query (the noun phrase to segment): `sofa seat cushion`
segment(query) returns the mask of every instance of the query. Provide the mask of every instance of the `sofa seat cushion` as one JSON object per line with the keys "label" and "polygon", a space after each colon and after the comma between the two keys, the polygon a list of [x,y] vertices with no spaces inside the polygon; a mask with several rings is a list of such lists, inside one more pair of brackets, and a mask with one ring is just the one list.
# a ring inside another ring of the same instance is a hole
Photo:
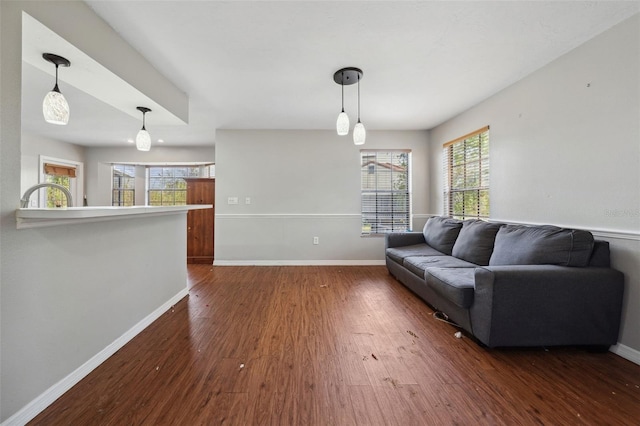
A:
{"label": "sofa seat cushion", "polygon": [[425,269],[433,267],[448,268],[473,268],[478,265],[450,256],[412,256],[404,259],[403,266],[415,274],[424,278]]}
{"label": "sofa seat cushion", "polygon": [[507,265],[539,265],[543,264],[584,267],[588,265],[594,245],[593,235],[589,231],[566,229],[548,225],[540,226],[510,225],[502,225],[496,236],[493,253],[488,264],[492,266]]}
{"label": "sofa seat cushion", "polygon": [[489,261],[493,251],[496,234],[502,225],[498,223],[491,223],[475,219],[463,221],[463,225],[452,249],[452,255],[456,257],[476,264],[485,266],[489,264]]}
{"label": "sofa seat cushion", "polygon": [[398,263],[402,264],[404,259],[408,257],[417,256],[444,256],[445,254],[433,248],[426,244],[422,243],[423,244],[419,244],[408,246],[390,248],[386,249],[386,255]]}
{"label": "sofa seat cushion", "polygon": [[445,268],[435,267],[426,269],[425,276],[427,285],[440,295],[458,306],[462,308],[470,308],[474,300],[475,282],[475,268]]}
{"label": "sofa seat cushion", "polygon": [[462,227],[462,221],[444,217],[430,217],[426,223],[423,230],[425,241],[428,245],[447,255],[451,255],[454,244]]}

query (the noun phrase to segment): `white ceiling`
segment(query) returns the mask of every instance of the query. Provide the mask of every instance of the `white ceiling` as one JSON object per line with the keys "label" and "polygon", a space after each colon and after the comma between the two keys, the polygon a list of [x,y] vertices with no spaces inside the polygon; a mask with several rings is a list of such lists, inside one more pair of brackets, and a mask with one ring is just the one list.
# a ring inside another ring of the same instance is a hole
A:
{"label": "white ceiling", "polygon": [[[393,1],[122,1],[88,0],[88,5],[151,63],[189,97],[189,125],[153,125],[152,113],[148,114],[147,127],[154,139],[163,138],[166,145],[183,146],[213,144],[216,129],[333,129],[340,109],[340,86],[333,82],[333,72],[347,65],[362,68],[364,75],[361,84],[361,118],[367,129],[429,129],[475,105],[640,10],[639,1],[573,1],[495,2]],[[53,83],[51,75],[24,62],[23,81],[23,126],[25,131],[78,144],[93,146],[127,146],[126,139],[135,137],[141,122],[67,84],[59,84],[71,106],[72,114],[69,126],[54,126],[43,123],[40,102]],[[345,109],[355,123],[356,85],[345,87]]]}

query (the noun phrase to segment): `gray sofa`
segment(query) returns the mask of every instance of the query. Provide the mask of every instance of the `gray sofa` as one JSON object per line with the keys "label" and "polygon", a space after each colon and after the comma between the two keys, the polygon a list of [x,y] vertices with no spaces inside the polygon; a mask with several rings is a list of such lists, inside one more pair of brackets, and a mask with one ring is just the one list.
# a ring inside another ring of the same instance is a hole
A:
{"label": "gray sofa", "polygon": [[620,323],[624,281],[622,273],[610,267],[609,244],[604,241],[595,241],[591,232],[548,226],[511,225],[475,220],[461,221],[443,217],[431,217],[421,232],[393,233],[386,236],[386,265],[393,276],[435,309],[441,312],[488,347],[584,345],[603,350],[617,342]]}

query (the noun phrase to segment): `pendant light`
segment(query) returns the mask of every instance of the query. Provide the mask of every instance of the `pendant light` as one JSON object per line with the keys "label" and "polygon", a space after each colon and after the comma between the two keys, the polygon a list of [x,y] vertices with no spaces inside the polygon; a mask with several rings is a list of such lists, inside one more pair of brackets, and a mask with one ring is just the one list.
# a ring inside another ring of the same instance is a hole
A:
{"label": "pendant light", "polygon": [[149,151],[151,146],[151,139],[149,133],[145,127],[145,115],[147,112],[151,112],[151,109],[144,107],[138,106],[137,109],[142,112],[143,116],[143,124],[141,129],[138,133],[136,137],[136,146],[138,150],[143,151]]}
{"label": "pendant light", "polygon": [[358,120],[354,128],[353,136],[354,144],[357,145],[364,145],[366,138],[366,131],[364,126],[360,120],[360,75],[358,75]]}
{"label": "pendant light", "polygon": [[363,125],[360,121],[359,112],[360,109],[359,102],[360,95],[359,90],[359,82],[362,77],[363,73],[361,69],[353,67],[347,67],[339,70],[334,73],[334,81],[342,86],[342,111],[339,115],[336,124],[337,133],[342,136],[348,134],[350,125],[348,116],[344,110],[344,86],[358,83],[358,122],[354,129],[354,144],[359,145],[364,144],[366,133]]}
{"label": "pendant light", "polygon": [[344,72],[341,72],[341,82],[340,80],[342,95],[342,110],[337,119],[336,127],[337,129],[337,134],[341,136],[348,135],[349,131],[350,124],[348,115],[344,112]]}
{"label": "pendant light", "polygon": [[60,125],[67,125],[69,118],[69,106],[65,98],[60,91],[58,87],[58,66],[69,67],[70,65],[70,61],[63,57],[49,53],[44,53],[43,58],[55,65],[56,75],[55,85],[52,91],[48,92],[43,101],[43,114],[45,119],[48,123]]}

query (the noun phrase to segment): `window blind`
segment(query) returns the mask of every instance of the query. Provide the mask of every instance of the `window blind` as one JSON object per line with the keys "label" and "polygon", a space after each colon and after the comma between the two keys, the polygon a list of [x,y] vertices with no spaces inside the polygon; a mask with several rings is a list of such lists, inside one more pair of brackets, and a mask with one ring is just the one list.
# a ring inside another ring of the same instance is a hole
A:
{"label": "window blind", "polygon": [[483,128],[449,142],[443,145],[444,195],[444,214],[460,219],[473,218],[481,218],[485,219],[489,217],[489,126]]}
{"label": "window blind", "polygon": [[401,232],[409,230],[411,225],[410,161],[411,153],[407,150],[395,150],[391,151],[373,150],[361,150],[361,200],[362,234],[382,234],[390,232]]}

